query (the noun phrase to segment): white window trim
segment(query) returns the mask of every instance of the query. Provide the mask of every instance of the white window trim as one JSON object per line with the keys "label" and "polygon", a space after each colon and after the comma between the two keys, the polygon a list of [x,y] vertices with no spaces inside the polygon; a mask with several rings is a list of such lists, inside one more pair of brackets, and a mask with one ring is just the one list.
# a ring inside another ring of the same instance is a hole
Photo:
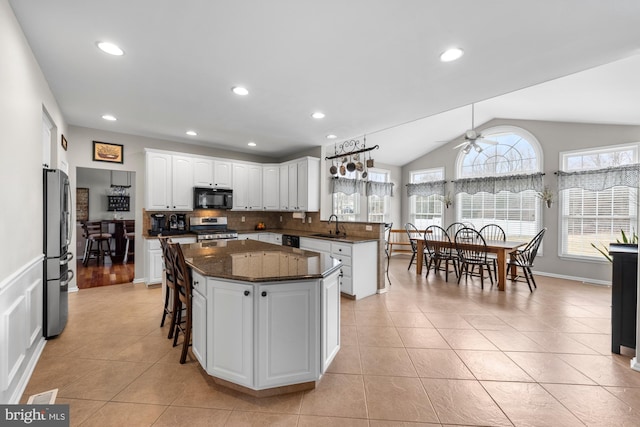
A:
{"label": "white window trim", "polygon": [[[439,173],[441,174],[441,178],[437,179],[436,181],[445,179],[445,167],[433,167],[435,168],[430,168],[415,170],[409,172],[409,182],[414,184],[414,176],[419,174],[432,173],[434,174]],[[408,199],[409,211],[408,213],[407,222],[411,222],[415,224],[416,206],[416,196],[409,196]],[[441,221],[444,225],[445,216],[446,218],[444,204],[445,203],[441,202],[443,206],[442,208]]]}

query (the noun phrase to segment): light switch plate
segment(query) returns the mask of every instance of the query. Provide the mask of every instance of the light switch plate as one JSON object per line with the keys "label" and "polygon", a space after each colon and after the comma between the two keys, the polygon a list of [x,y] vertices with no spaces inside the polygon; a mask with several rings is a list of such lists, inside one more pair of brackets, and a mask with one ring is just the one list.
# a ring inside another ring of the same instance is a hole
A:
{"label": "light switch plate", "polygon": [[366,231],[372,231],[373,227],[370,225],[366,225],[365,228]]}

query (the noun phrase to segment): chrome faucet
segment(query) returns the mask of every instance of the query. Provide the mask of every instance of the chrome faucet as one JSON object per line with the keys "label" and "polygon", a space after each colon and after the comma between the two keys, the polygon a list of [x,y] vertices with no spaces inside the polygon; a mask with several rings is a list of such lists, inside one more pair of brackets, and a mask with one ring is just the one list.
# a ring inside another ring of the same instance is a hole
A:
{"label": "chrome faucet", "polygon": [[328,224],[329,226],[334,218],[335,220],[335,233],[336,235],[340,234],[339,227],[339,223],[337,215],[333,214],[329,216]]}

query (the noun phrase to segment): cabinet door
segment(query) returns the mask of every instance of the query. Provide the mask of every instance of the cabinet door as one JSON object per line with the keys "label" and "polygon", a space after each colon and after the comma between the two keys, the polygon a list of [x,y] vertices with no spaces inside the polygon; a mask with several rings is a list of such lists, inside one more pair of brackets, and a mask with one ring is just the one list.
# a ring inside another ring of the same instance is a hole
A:
{"label": "cabinet door", "polygon": [[183,211],[193,209],[193,165],[192,158],[181,156],[172,156],[172,201],[171,208]]}
{"label": "cabinet door", "polygon": [[273,387],[297,382],[312,381],[317,379],[319,368],[318,354],[319,350],[319,323],[318,300],[319,288],[316,281],[271,285],[258,286],[258,319],[257,384],[259,388]]}
{"label": "cabinet door", "polygon": [[192,352],[205,370],[207,369],[206,348],[207,339],[206,334],[206,298],[198,291],[198,287],[204,291],[206,283],[206,279],[202,277],[198,277],[195,273],[193,276],[193,281],[194,285],[192,295]]}
{"label": "cabinet door", "polygon": [[165,210],[170,209],[172,184],[172,156],[167,154],[148,152],[146,155],[146,201],[145,205],[147,210]]}
{"label": "cabinet door", "polygon": [[279,171],[279,198],[280,210],[290,210],[289,203],[289,165],[285,164],[280,166]]}
{"label": "cabinet door", "polygon": [[297,163],[297,196],[298,210],[307,211],[308,209],[308,165],[306,160]]}
{"label": "cabinet door", "polygon": [[322,280],[321,301],[322,320],[321,331],[321,373],[325,372],[335,357],[340,348],[340,294],[339,270]]}
{"label": "cabinet door", "polygon": [[298,210],[298,174],[298,170],[297,163],[293,163],[288,165],[288,202],[290,210]]}
{"label": "cabinet door", "polygon": [[208,159],[195,158],[193,163],[194,179],[194,186],[199,187],[213,187],[214,181],[214,163],[212,160]]}
{"label": "cabinet door", "polygon": [[233,165],[233,209],[242,210],[247,210],[249,207],[248,182],[248,165],[244,164],[234,164]]}
{"label": "cabinet door", "polygon": [[146,284],[160,283],[162,281],[163,267],[163,262],[162,251],[159,249],[152,249],[147,251],[147,265]]}
{"label": "cabinet door", "polygon": [[209,279],[208,283],[207,316],[207,370],[211,375],[249,387],[254,387],[253,374],[253,315],[253,286],[219,281]]}
{"label": "cabinet door", "polygon": [[214,186],[218,187],[227,188],[232,188],[232,163],[225,161],[220,161],[216,160],[214,163]]}
{"label": "cabinet door", "polygon": [[248,165],[248,185],[247,189],[248,193],[248,204],[250,210],[263,210],[262,195],[262,176],[263,174],[261,165]]}
{"label": "cabinet door", "polygon": [[280,252],[271,252],[265,251],[263,253],[262,270],[263,276],[270,277],[276,277],[280,276]]}
{"label": "cabinet door", "polygon": [[263,168],[262,191],[263,207],[266,210],[278,210],[280,205],[279,198],[279,190],[280,186],[279,177],[280,167],[277,165],[264,165]]}

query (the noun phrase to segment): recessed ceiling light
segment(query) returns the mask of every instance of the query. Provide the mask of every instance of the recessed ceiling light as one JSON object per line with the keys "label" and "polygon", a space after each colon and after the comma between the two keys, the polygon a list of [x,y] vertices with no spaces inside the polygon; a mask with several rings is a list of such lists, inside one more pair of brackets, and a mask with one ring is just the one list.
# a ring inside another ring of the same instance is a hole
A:
{"label": "recessed ceiling light", "polygon": [[249,91],[245,88],[240,86],[236,86],[232,88],[232,90],[236,95],[245,96],[249,94]]}
{"label": "recessed ceiling light", "polygon": [[254,142],[250,142],[249,141],[248,146],[253,147],[255,147],[257,144]]}
{"label": "recessed ceiling light", "polygon": [[440,60],[443,62],[449,62],[454,61],[458,59],[462,56],[463,56],[464,52],[462,49],[458,48],[452,48],[447,50],[440,55]]}
{"label": "recessed ceiling light", "polygon": [[195,131],[191,130],[187,131],[186,130],[186,134],[190,136],[197,136],[197,133]]}
{"label": "recessed ceiling light", "polygon": [[337,136],[333,134],[330,134],[326,136],[326,139],[336,139],[337,137]]}
{"label": "recessed ceiling light", "polygon": [[115,121],[117,120],[115,116],[108,114],[106,114],[101,117],[105,120],[111,121]]}
{"label": "recessed ceiling light", "polygon": [[325,114],[321,112],[314,112],[311,116],[315,119],[321,119],[325,117]]}
{"label": "recessed ceiling light", "polygon": [[121,56],[125,53],[124,52],[121,48],[114,44],[109,42],[97,42],[97,46],[103,51],[106,53],[116,56]]}

